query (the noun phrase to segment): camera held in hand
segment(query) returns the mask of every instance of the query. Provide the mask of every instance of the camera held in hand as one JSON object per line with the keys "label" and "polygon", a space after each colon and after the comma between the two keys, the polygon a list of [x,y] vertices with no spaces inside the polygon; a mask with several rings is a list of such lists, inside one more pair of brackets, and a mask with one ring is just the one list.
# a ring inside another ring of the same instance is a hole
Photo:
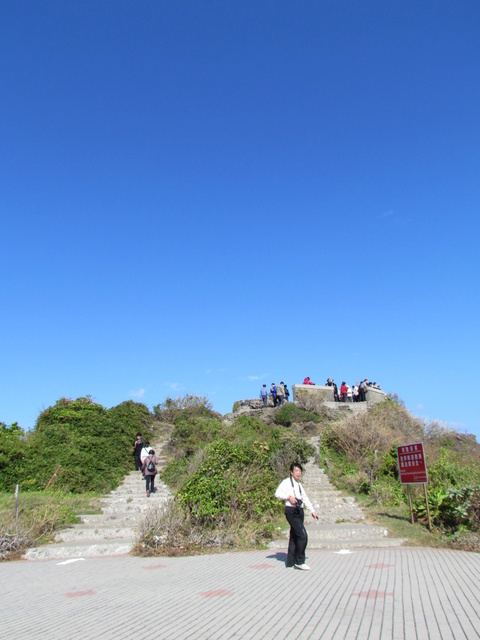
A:
{"label": "camera held in hand", "polygon": [[299,508],[297,509],[301,510],[303,509],[303,500],[299,498],[297,498],[296,501],[295,508]]}

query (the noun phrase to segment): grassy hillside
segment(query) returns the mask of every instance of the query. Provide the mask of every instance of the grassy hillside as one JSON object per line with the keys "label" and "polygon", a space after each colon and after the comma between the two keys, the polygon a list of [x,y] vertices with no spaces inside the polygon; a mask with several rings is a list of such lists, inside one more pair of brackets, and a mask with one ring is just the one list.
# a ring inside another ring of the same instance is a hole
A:
{"label": "grassy hillside", "polygon": [[[374,516],[384,516],[384,524],[390,515],[389,528],[400,522],[401,528],[400,535],[409,535],[409,529],[403,526],[410,518],[406,488],[401,485],[399,478],[396,447],[401,444],[424,442],[428,476],[428,493],[430,513],[434,529],[430,540],[437,544],[441,542],[467,549],[480,550],[480,448],[474,436],[461,434],[448,429],[436,422],[425,423],[411,416],[406,409],[389,400],[378,405],[367,414],[352,416],[341,422],[331,423],[322,429],[322,460],[328,468],[332,481],[340,488],[357,494]],[[415,518],[424,528],[427,521],[426,504],[422,485],[411,485]],[[429,541],[420,533],[410,530],[412,536],[419,535],[423,544]]]}
{"label": "grassy hillside", "polygon": [[[62,399],[41,413],[33,431],[25,434],[17,425],[0,425],[0,496],[1,537],[0,556],[7,551],[14,533],[20,549],[73,519],[76,512],[95,506],[97,496],[115,487],[133,467],[132,444],[137,431],[153,440],[160,431],[168,436],[167,452],[170,459],[162,475],[177,497],[166,509],[151,513],[142,525],[142,537],[137,551],[144,554],[159,553],[178,554],[207,549],[237,547],[248,548],[269,541],[283,522],[280,505],[274,498],[275,487],[286,474],[291,460],[304,461],[315,453],[306,438],[319,434],[321,442],[321,465],[326,467],[332,481],[340,488],[356,495],[373,518],[406,537],[419,537],[422,543],[448,544],[460,548],[480,550],[480,448],[474,437],[448,430],[436,423],[424,423],[414,418],[399,404],[389,399],[368,413],[333,419],[322,405],[289,403],[275,410],[255,411],[226,420],[213,411],[207,399],[189,395],[155,406],[152,413],[140,403],[126,402],[108,410],[88,398]],[[406,492],[398,477],[396,446],[419,441],[424,441],[429,478],[429,505],[435,532],[427,534],[425,501],[421,488],[412,489],[416,526],[411,527]],[[13,491],[16,484],[20,487],[20,508],[15,521]]]}

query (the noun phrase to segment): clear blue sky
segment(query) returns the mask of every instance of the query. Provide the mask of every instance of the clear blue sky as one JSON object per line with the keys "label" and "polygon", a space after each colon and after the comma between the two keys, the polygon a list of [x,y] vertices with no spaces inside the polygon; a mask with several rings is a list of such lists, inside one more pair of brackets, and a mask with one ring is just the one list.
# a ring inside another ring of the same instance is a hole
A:
{"label": "clear blue sky", "polygon": [[480,101],[480,2],[473,1],[229,0],[205,1],[1,0],[0,5],[0,205],[1,327],[0,421],[32,428],[40,411],[62,397],[89,395],[108,408],[130,398],[152,406],[170,397],[190,393],[208,396],[217,410],[226,414],[238,398],[257,397],[262,382],[301,382],[306,374],[319,384],[331,377],[351,383],[366,377],[397,393],[413,413],[480,436],[477,398],[479,379]]}

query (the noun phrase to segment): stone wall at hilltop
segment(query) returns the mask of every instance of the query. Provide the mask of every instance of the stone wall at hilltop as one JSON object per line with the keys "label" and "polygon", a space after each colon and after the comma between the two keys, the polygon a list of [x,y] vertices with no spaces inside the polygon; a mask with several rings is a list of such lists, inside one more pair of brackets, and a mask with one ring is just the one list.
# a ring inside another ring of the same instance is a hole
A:
{"label": "stone wall at hilltop", "polygon": [[[334,402],[333,386],[313,385],[296,384],[292,386],[293,401],[297,401],[303,397],[310,397],[321,400],[323,402]],[[366,402],[368,406],[382,402],[387,399],[387,394],[385,391],[372,387],[368,387],[366,394]]]}

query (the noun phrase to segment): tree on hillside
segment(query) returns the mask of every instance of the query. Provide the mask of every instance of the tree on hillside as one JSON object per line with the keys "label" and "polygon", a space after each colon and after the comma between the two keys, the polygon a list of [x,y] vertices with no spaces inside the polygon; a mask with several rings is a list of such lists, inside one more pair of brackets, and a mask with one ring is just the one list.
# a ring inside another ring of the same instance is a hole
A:
{"label": "tree on hillside", "polygon": [[26,476],[22,483],[23,488],[44,489],[58,468],[54,487],[78,493],[88,491],[105,491],[117,486],[123,477],[132,467],[132,445],[136,432],[145,430],[149,411],[144,405],[130,401],[108,410],[88,398],[82,397],[75,400],[62,398],[54,405],[41,413],[32,432],[28,435],[26,451]]}
{"label": "tree on hillside", "polygon": [[23,474],[24,460],[25,432],[16,422],[9,426],[4,423],[0,423],[0,490],[7,491],[11,491],[19,481]]}

